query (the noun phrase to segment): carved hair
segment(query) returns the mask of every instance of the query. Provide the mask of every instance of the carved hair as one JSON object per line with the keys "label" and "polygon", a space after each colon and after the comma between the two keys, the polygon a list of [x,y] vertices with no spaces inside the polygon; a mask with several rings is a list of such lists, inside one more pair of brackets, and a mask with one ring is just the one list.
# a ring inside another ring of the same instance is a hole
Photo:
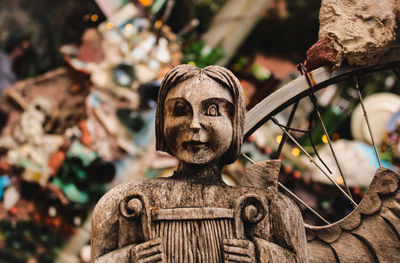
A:
{"label": "carved hair", "polygon": [[233,99],[234,109],[234,114],[232,122],[233,128],[233,137],[230,147],[221,159],[221,164],[224,165],[234,162],[240,153],[243,139],[243,135],[245,112],[245,106],[242,87],[239,81],[232,72],[225,68],[220,66],[208,66],[203,69],[198,68],[194,66],[184,64],[175,67],[168,72],[162,81],[158,97],[156,116],[156,149],[158,150],[167,152],[171,154],[165,141],[164,134],[164,102],[169,90],[178,84],[186,80],[196,77],[198,78],[206,76],[215,81],[222,86],[228,89]]}

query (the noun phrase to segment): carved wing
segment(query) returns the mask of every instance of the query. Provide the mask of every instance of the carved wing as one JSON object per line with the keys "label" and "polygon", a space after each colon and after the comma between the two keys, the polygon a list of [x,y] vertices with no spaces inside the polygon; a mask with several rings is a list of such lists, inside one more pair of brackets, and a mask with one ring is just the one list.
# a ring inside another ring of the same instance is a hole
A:
{"label": "carved wing", "polygon": [[343,219],[333,224],[325,226],[315,226],[305,225],[310,258],[310,262],[400,262],[400,175],[386,168],[379,168],[376,173],[368,190],[363,199],[353,212]]}

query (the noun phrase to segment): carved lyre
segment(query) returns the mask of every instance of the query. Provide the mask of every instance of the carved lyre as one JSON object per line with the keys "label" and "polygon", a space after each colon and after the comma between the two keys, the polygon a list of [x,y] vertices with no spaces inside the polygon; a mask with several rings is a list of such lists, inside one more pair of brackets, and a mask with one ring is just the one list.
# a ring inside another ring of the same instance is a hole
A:
{"label": "carved lyre", "polygon": [[262,221],[267,213],[267,207],[264,198],[254,194],[247,194],[236,200],[234,209],[220,208],[215,207],[211,208],[204,207],[202,208],[185,208],[161,209],[151,208],[146,196],[139,194],[134,194],[125,198],[120,204],[120,210],[122,215],[128,220],[140,220],[145,240],[146,241],[156,238],[152,230],[152,220],[158,221],[179,220],[201,220],[220,219],[222,218],[234,220],[235,232],[234,237],[240,239],[246,238],[245,230],[246,226],[254,225]]}

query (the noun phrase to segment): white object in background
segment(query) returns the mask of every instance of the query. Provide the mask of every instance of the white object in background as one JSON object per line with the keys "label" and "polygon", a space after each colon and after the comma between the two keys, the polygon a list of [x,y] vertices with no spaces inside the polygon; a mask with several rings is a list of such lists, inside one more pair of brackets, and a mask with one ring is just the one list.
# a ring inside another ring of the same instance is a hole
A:
{"label": "white object in background", "polygon": [[329,103],[331,103],[337,93],[338,89],[337,85],[335,84],[328,86],[319,93],[318,102],[319,105],[324,107],[328,106]]}
{"label": "white object in background", "polygon": [[4,208],[7,212],[8,211],[17,203],[20,198],[20,196],[19,192],[16,188],[15,186],[9,186],[4,192]]}
{"label": "white object in background", "polygon": [[[368,187],[379,165],[376,159],[373,147],[358,141],[351,141],[342,139],[333,143],[332,147],[333,147],[337,157],[348,186],[353,187]],[[331,178],[336,182],[341,183],[340,173],[332,156],[329,146],[326,144],[320,149],[318,151],[321,158],[326,164],[332,172]],[[310,164],[310,167],[312,171],[312,181],[328,184],[331,184],[328,178],[314,165]],[[314,155],[315,162],[326,171],[327,171],[320,161]],[[386,166],[388,165],[382,164]]]}
{"label": "white object in background", "polygon": [[80,256],[82,260],[84,263],[88,263],[90,262],[90,258],[91,250],[90,245],[86,245],[83,247],[82,248],[80,252]]}
{"label": "white object in background", "polygon": [[103,13],[107,18],[111,17],[114,12],[115,12],[121,7],[120,2],[121,1],[100,0],[95,0],[95,1],[100,8]]}
{"label": "white object in background", "polygon": [[[365,98],[364,103],[366,109],[374,140],[377,145],[381,143],[386,126],[388,122],[392,115],[400,109],[400,96],[390,93],[376,93]],[[371,139],[365,119],[363,115],[363,111],[360,103],[355,109],[352,114],[351,119],[351,131],[354,138],[361,141],[368,143],[372,145]]]}
{"label": "white object in background", "polygon": [[112,14],[111,16],[107,17],[110,22],[116,27],[120,27],[122,25],[127,21],[137,16],[138,14],[138,9],[132,3],[128,3],[120,9]]}
{"label": "white object in background", "polygon": [[152,54],[155,59],[156,59],[160,62],[166,64],[170,62],[171,60],[170,51],[169,53],[168,45],[168,41],[164,38],[160,38],[157,46],[152,50]]}

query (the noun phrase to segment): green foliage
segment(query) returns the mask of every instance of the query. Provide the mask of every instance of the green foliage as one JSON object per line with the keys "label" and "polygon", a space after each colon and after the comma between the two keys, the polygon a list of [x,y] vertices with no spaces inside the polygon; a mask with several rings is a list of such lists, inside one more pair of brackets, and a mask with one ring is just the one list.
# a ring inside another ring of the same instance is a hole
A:
{"label": "green foliage", "polygon": [[183,63],[193,63],[198,67],[202,68],[216,63],[216,62],[224,57],[224,52],[222,48],[221,47],[211,48],[205,45],[204,41],[201,41],[201,40],[196,42],[183,51],[184,56],[183,61]]}

